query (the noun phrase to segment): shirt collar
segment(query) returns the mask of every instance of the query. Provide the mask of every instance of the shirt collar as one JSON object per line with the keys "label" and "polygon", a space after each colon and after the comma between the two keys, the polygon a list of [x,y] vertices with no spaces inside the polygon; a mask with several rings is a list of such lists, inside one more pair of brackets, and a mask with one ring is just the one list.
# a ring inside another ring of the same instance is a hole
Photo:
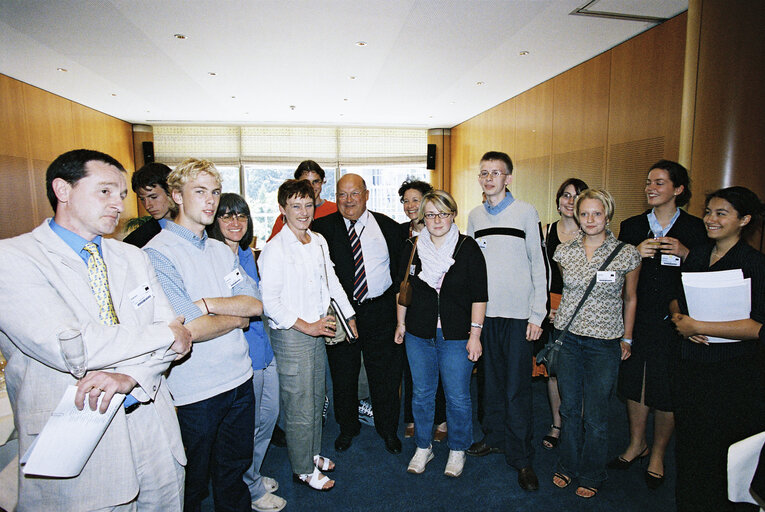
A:
{"label": "shirt collar", "polygon": [[[370,213],[368,209],[365,210],[356,221],[355,226],[357,226],[357,231],[365,227],[368,221]],[[351,223],[350,219],[343,217],[346,229],[348,229]]]}
{"label": "shirt collar", "polygon": [[96,236],[93,240],[87,240],[73,232],[57,224],[53,218],[51,217],[49,225],[52,231],[58,235],[74,252],[78,254],[83,261],[87,263],[90,256],[90,254],[83,249],[86,244],[91,242],[95,243],[98,249],[99,253],[103,256],[101,248],[102,238],[100,235]]}
{"label": "shirt collar", "polygon": [[666,228],[662,228],[655,214],[655,207],[648,213],[647,217],[650,228],[655,237],[662,237],[666,235],[672,228],[674,224],[680,215],[680,208],[677,208],[675,213]]}
{"label": "shirt collar", "polygon": [[196,235],[188,229],[172,221],[167,221],[165,229],[175,234],[185,240],[189,242],[196,247],[202,250],[204,250],[208,237],[206,231],[202,231],[202,238]]}
{"label": "shirt collar", "polygon": [[162,229],[163,229],[166,227],[168,220],[168,219],[163,217],[157,221]]}
{"label": "shirt collar", "polygon": [[506,190],[506,194],[503,200],[495,206],[491,206],[488,201],[484,202],[484,206],[487,212],[491,215],[496,215],[500,213],[508,207],[514,200],[514,198],[509,190]]}

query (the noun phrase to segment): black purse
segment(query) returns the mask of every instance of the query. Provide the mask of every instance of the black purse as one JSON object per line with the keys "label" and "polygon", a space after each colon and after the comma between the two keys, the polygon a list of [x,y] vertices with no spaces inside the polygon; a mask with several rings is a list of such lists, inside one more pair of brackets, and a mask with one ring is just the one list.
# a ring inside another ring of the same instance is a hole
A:
{"label": "black purse", "polygon": [[[597,273],[593,277],[584,293],[571,318],[565,327],[555,339],[549,342],[540,350],[536,356],[536,360],[537,364],[545,364],[548,373],[551,377],[557,375],[558,364],[559,360],[559,350],[563,343],[563,340],[578,312],[586,300],[596,283],[597,277]],[[601,266],[598,271],[604,271],[618,254],[625,244],[624,242],[619,242],[610,255],[606,259]]]}

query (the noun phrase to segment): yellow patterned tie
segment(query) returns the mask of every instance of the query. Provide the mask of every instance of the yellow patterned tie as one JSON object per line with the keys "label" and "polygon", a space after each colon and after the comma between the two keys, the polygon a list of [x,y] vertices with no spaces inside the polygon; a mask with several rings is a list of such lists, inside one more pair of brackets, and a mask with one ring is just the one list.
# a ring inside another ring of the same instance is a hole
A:
{"label": "yellow patterned tie", "polygon": [[119,323],[113,304],[109,288],[106,265],[98,251],[97,244],[90,242],[84,246],[84,250],[91,254],[87,264],[89,277],[89,283],[99,306],[99,317],[103,325],[115,325]]}

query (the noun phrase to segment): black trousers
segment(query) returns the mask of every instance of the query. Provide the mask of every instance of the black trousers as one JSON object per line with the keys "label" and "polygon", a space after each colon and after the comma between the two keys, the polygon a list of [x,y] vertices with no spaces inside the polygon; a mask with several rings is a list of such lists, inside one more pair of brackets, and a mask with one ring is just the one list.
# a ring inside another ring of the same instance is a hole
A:
{"label": "black trousers", "polygon": [[761,358],[753,357],[712,363],[703,363],[692,361],[680,361],[673,377],[673,399],[675,404],[677,477],[676,500],[678,511],[724,511],[757,510],[756,505],[734,504],[727,500],[727,451],[731,444],[765,430],[765,385]]}
{"label": "black trousers", "polygon": [[354,435],[360,431],[360,424],[358,420],[358,396],[357,391],[362,352],[368,379],[376,432],[382,437],[396,434],[398,426],[400,411],[399,387],[402,376],[403,352],[402,345],[395,344],[393,340],[396,322],[395,298],[394,294],[386,293],[385,296],[375,301],[354,306],[359,334],[359,339],[355,344],[343,343],[326,347],[333,384],[334,412],[342,433]]}

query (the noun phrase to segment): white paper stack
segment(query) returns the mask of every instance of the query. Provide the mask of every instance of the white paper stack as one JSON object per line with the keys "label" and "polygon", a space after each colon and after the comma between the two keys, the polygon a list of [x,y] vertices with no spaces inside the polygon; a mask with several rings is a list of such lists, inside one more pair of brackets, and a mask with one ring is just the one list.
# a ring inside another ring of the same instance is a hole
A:
{"label": "white paper stack", "polygon": [[[751,279],[743,277],[741,269],[711,272],[682,273],[682,279],[689,315],[696,320],[713,322],[732,321],[750,318],[751,308]],[[713,343],[720,343],[741,341],[708,336],[708,342]]]}

